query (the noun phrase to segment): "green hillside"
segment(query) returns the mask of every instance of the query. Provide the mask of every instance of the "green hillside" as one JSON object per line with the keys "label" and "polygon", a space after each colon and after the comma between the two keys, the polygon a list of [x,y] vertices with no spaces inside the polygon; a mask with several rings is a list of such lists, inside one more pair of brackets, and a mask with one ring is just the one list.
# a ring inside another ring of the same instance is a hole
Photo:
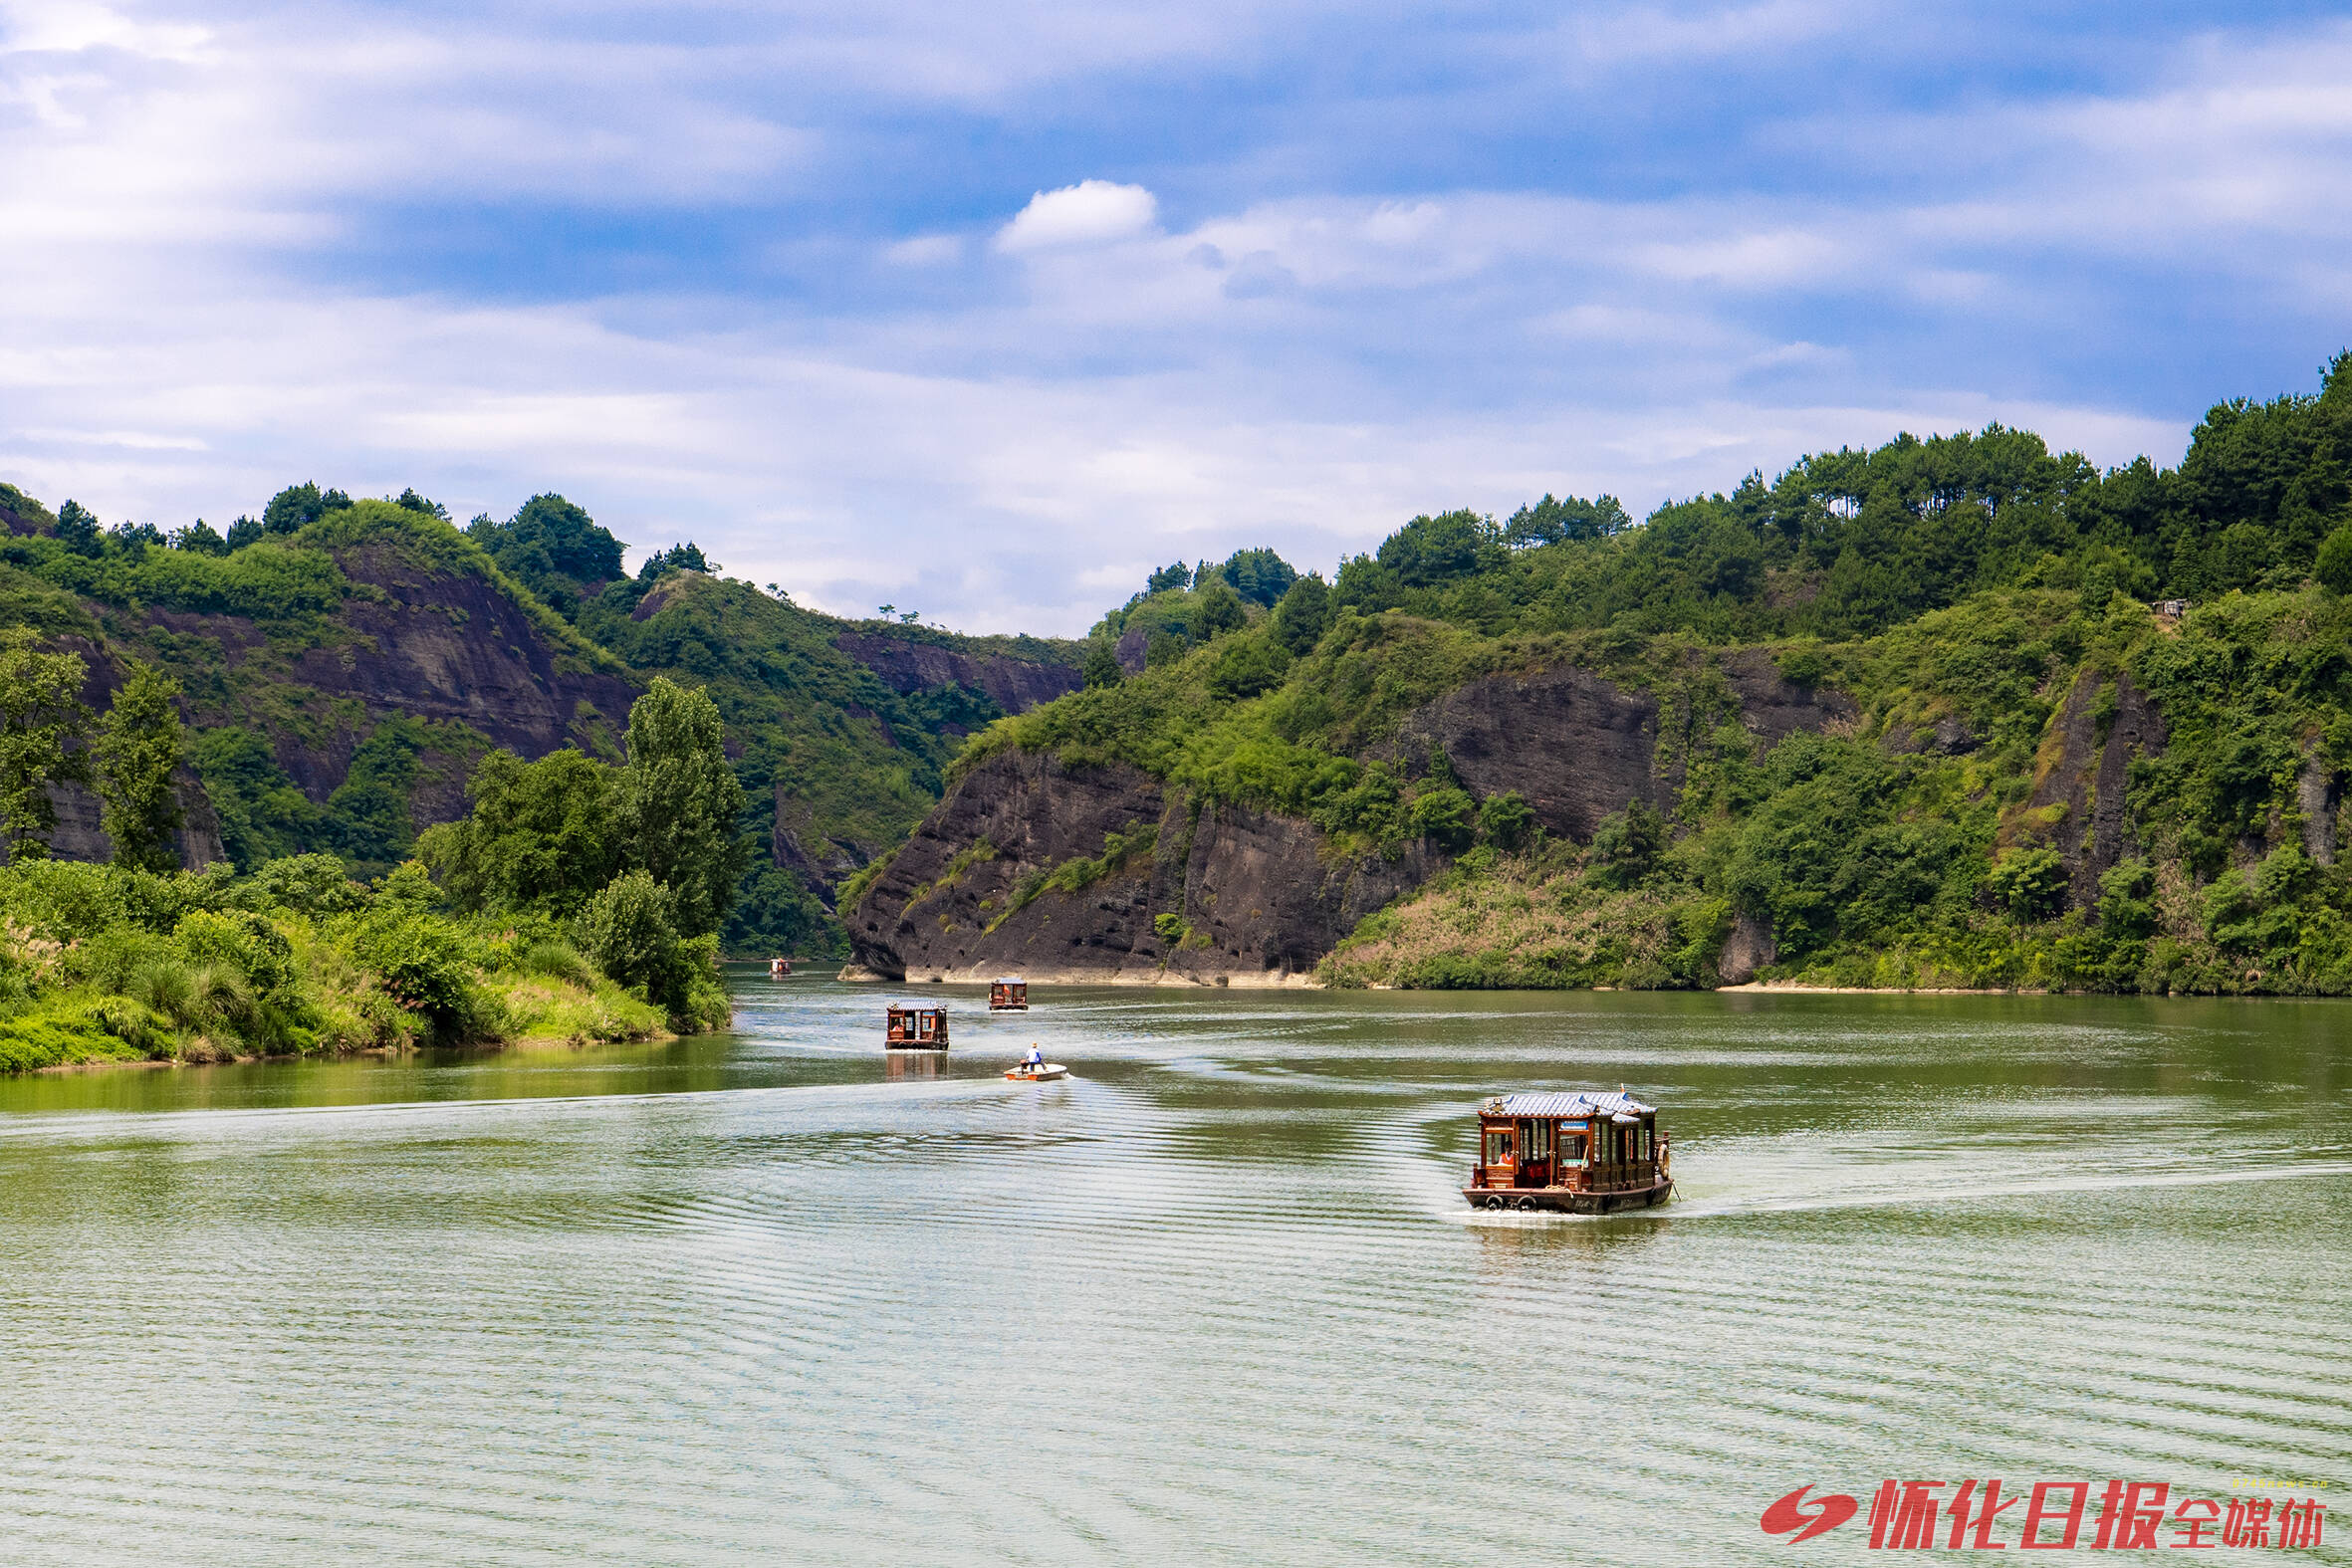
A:
{"label": "green hillside", "polygon": [[[1103,642],[1146,626],[1149,667],[1132,676],[1096,657],[1086,692],[991,727],[956,763],[965,772],[1007,747],[1055,754],[1067,766],[1126,763],[1183,789],[1195,810],[1228,801],[1309,819],[1339,854],[1390,854],[1422,839],[1459,857],[1439,879],[1368,920],[1324,964],[1332,983],[1434,986],[1712,985],[1736,927],[1764,931],[1776,951],[1762,973],[1815,982],[2340,994],[2352,988],[2352,882],[2334,856],[2341,782],[2352,758],[2352,355],[2332,364],[2318,394],[2213,408],[2176,469],[2140,462],[2108,473],[2007,428],[1807,456],[1776,478],[1667,506],[1635,526],[1614,500],[1540,500],[1501,523],[1465,512],[1415,518],[1379,548],[1259,607],[1222,570],[1165,573],[1096,630]],[[1547,838],[1514,796],[1472,797],[1440,751],[1399,742],[1406,716],[1476,677],[1568,664],[1594,671],[1658,706],[1656,774],[1676,784],[1664,810],[1629,799],[1584,842]],[[1745,650],[1759,650],[1789,684],[1843,694],[1851,718],[1768,746],[1741,722],[1731,677]],[[2121,713],[2133,740],[2097,772]],[[2178,620],[2150,608],[2167,598],[2191,601]]]}
{"label": "green hillside", "polygon": [[[536,496],[504,523],[483,517],[462,530],[414,490],[384,502],[304,483],[221,531],[200,521],[176,531],[102,522],[76,501],[51,509],[9,485],[0,490],[0,622],[68,639],[94,661],[93,707],[135,660],[177,678],[200,796],[187,836],[192,861],[223,857],[245,868],[304,852],[336,853],[360,878],[378,877],[409,854],[420,830],[466,811],[468,782],[484,755],[502,747],[530,760],[564,746],[615,762],[630,700],[657,674],[707,688],[721,707],[745,795],[746,868],[724,936],[732,949],[839,952],[830,886],[906,832],[937,796],[942,771],[963,736],[1007,712],[980,684],[949,680],[902,690],[834,644],[852,633],[885,650],[954,656],[958,673],[1000,667],[1065,685],[1074,681],[1075,645],[1028,638],[965,638],[895,622],[842,622],[714,572],[691,544],[656,553],[634,576],[620,574],[623,544],[562,496]],[[779,863],[778,800],[784,800],[791,844],[815,846],[802,864]],[[67,825],[58,852],[103,857],[106,841]]]}

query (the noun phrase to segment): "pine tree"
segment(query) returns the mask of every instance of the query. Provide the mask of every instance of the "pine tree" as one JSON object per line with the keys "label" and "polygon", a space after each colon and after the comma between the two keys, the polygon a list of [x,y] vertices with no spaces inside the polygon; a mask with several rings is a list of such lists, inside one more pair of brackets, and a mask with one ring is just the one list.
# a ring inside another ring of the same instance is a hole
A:
{"label": "pine tree", "polygon": [[100,724],[100,735],[94,747],[98,765],[97,786],[103,803],[102,825],[112,841],[117,865],[166,873],[179,865],[173,839],[184,820],[173,778],[184,759],[184,729],[173,702],[181,687],[154,667],[133,662],[130,675]]}

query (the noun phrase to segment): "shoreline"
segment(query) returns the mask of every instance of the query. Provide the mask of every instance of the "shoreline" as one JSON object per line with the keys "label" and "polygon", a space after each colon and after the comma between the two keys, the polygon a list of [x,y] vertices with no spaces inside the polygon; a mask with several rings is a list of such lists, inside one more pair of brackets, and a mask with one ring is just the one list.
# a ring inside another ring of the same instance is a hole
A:
{"label": "shoreline", "polygon": [[[1585,995],[1871,996],[2069,998],[2109,997],[2119,1000],[2287,1002],[2335,1002],[2347,999],[2316,995],[2249,993],[2103,992],[1992,987],[1886,987],[1815,985],[1790,980],[1757,981],[1687,991],[1635,993],[1613,986],[1557,988],[1531,987],[1468,988],[1420,988],[1377,984],[1332,987],[1308,971],[1277,976],[1225,974],[1204,977],[1163,972],[1044,970],[1026,969],[1019,976],[1032,986],[1259,991],[1350,991],[1439,994]],[[998,971],[949,971],[894,980],[850,962],[831,977],[840,983],[914,989],[932,986],[985,987],[1000,975]]]}
{"label": "shoreline", "polygon": [[96,1058],[21,1069],[22,1075],[60,1074],[126,1069],[198,1068],[320,1061],[345,1061],[365,1058],[388,1059],[396,1054],[419,1054],[425,1050],[459,1052],[487,1056],[509,1051],[585,1050],[601,1046],[675,1043],[682,1035],[663,1029],[631,1038],[600,1040],[572,1035],[530,1035],[501,1040],[442,1046],[412,1047],[397,1051],[384,1045],[351,1051],[308,1055],[298,1052],[218,1056],[198,1060],[180,1057]]}

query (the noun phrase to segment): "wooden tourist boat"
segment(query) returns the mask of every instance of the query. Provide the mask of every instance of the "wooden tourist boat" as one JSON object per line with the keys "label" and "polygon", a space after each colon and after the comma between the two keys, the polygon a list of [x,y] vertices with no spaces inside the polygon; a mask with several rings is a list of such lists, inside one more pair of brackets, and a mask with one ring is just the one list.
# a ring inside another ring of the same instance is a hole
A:
{"label": "wooden tourist boat", "polygon": [[949,1046],[949,1027],[945,1008],[926,1008],[891,1005],[887,1009],[886,1048],[894,1050],[946,1050]]}
{"label": "wooden tourist boat", "polygon": [[1029,1007],[1026,981],[1019,977],[1001,977],[990,984],[989,1008],[992,1011],[1011,1010],[1027,1010]]}
{"label": "wooden tourist boat", "polygon": [[1655,1109],[1620,1092],[1584,1091],[1568,1093],[1518,1093],[1490,1098],[1481,1105],[1478,1161],[1463,1195],[1475,1209],[1596,1214],[1655,1206],[1672,1193],[1668,1140],[1657,1132]]}

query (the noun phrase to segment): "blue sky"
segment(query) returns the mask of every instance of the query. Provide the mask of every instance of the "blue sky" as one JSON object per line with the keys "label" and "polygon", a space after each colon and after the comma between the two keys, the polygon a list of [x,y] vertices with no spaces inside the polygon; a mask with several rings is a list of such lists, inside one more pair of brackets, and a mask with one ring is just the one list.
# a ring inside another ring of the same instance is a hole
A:
{"label": "blue sky", "polygon": [[1420,511],[1612,490],[1636,512],[1823,447],[2005,420],[2104,462],[2177,459],[2191,424],[2217,398],[2311,389],[2316,366],[2352,339],[2352,18],[2321,6],[2116,7],[1870,5],[101,5],[0,2],[0,477],[115,520],[223,522],[301,478],[379,495],[413,484],[464,517],[558,489],[642,551],[693,537],[730,570],[844,614],[889,601],[962,629],[1077,632],[1156,564],[1264,544],[1324,569]]}

